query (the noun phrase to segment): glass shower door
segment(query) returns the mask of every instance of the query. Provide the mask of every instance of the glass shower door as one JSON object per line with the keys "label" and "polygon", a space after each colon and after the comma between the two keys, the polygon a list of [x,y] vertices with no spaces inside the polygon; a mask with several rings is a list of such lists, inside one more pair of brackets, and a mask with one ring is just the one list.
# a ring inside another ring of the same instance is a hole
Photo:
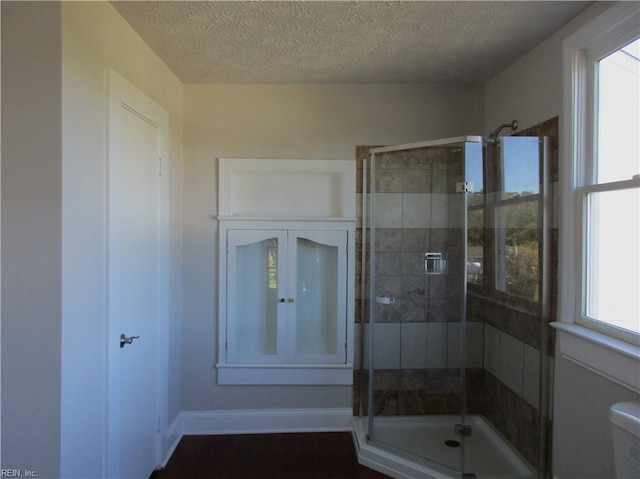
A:
{"label": "glass shower door", "polygon": [[[466,156],[475,154],[480,173],[475,181],[476,187],[482,188],[482,154],[479,140],[468,147],[466,141],[438,142],[375,149],[370,161],[370,207],[372,212],[369,227],[370,270],[369,280],[370,318],[364,329],[370,350],[365,350],[365,366],[369,372],[369,439],[382,446],[424,462],[447,473],[456,474],[464,471],[465,423],[465,364],[469,359],[466,343],[467,327],[465,323],[466,247],[466,197],[472,185],[466,179]],[[472,360],[478,362],[478,352],[473,350]]]}

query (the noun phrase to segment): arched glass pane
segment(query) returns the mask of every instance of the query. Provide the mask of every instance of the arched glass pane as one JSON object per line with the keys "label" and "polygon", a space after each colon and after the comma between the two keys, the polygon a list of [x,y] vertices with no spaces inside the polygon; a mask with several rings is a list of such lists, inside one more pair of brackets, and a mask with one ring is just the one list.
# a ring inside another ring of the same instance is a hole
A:
{"label": "arched glass pane", "polygon": [[237,247],[236,278],[236,288],[235,305],[237,313],[235,320],[237,324],[235,342],[237,353],[243,355],[272,355],[277,353],[277,296],[278,278],[277,259],[277,238],[271,238],[260,242]]}
{"label": "arched glass pane", "polygon": [[320,244],[304,238],[298,237],[297,242],[297,251],[296,294],[297,298],[295,347],[297,354],[308,355],[332,355],[337,354],[337,339],[338,318],[337,311],[338,299],[336,286],[338,278],[338,247]]}

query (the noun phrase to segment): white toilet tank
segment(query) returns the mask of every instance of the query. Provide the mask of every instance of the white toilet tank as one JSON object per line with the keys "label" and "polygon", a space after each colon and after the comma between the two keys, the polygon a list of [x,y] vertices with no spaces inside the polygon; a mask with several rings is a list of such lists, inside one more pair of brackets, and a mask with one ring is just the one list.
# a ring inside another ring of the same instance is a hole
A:
{"label": "white toilet tank", "polygon": [[610,414],[610,421],[612,426],[615,473],[617,479],[640,479],[640,403],[634,402],[624,402],[615,404],[611,407]]}

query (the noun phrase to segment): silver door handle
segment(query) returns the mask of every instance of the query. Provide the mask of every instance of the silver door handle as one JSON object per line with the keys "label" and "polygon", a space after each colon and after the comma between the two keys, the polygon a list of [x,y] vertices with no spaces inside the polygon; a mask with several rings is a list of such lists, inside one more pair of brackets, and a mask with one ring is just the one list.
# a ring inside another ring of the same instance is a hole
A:
{"label": "silver door handle", "polygon": [[384,296],[378,297],[377,295],[376,299],[376,303],[381,304],[394,304],[396,300],[397,299],[393,296]]}
{"label": "silver door handle", "polygon": [[120,336],[120,347],[122,348],[127,344],[132,344],[133,340],[138,338],[139,340],[140,336],[135,336],[127,337],[123,332]]}

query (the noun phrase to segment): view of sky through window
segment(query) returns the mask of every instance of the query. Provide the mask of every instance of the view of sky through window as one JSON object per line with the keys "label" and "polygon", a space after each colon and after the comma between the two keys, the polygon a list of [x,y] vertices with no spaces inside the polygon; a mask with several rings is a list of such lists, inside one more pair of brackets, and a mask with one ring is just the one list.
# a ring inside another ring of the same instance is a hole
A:
{"label": "view of sky through window", "polygon": [[593,185],[603,185],[604,189],[600,191],[590,190],[586,195],[587,239],[587,300],[585,306],[585,316],[622,328],[640,333],[640,301],[638,297],[640,285],[640,190],[637,184],[615,186],[611,183],[638,179],[640,174],[640,38],[598,61],[596,135],[597,141]]}

